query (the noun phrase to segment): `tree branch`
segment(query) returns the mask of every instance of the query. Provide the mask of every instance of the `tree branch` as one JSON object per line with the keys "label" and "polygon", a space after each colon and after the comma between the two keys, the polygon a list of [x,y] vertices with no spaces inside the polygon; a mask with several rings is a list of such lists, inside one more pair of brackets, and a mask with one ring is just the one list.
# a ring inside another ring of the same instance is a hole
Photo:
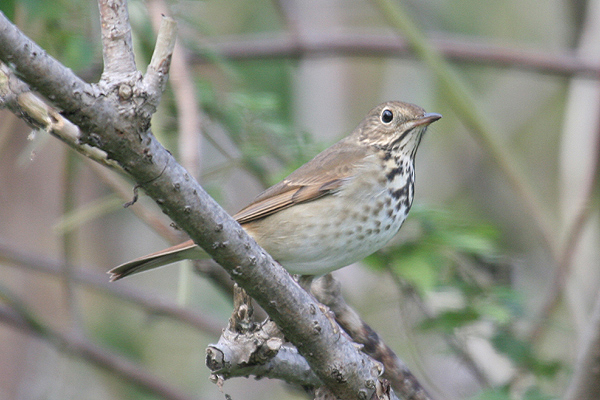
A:
{"label": "tree branch", "polygon": [[252,301],[245,291],[238,286],[234,286],[234,309],[227,328],[223,331],[217,344],[211,344],[207,349],[206,365],[212,371],[211,380],[219,382],[232,377],[253,375],[257,377],[267,377],[273,379],[279,379],[303,387],[318,387],[323,384],[312,371],[306,361],[293,346],[284,343],[283,336],[278,327],[270,320],[266,320],[262,323],[256,323],[252,321],[253,312]]}
{"label": "tree branch", "polygon": [[[320,379],[340,398],[370,398],[378,385],[379,365],[355,347],[351,341],[337,333],[338,329],[319,308],[318,303],[295,282],[290,275],[267,254],[202,188],[175,160],[169,152],[161,146],[149,130],[150,116],[139,105],[148,99],[138,79],[112,83],[108,89],[97,96],[86,92],[83,107],[73,107],[74,99],[82,101],[70,91],[59,91],[52,101],[64,109],[68,108],[70,119],[90,134],[85,138],[107,153],[108,157],[117,161],[159,205],[166,214],[228,271],[235,280],[265,309],[303,356]],[[18,46],[26,38],[0,14],[0,60],[10,59],[17,71],[30,71],[28,59],[36,57],[33,42],[26,49]],[[43,95],[50,95],[46,88],[56,86],[55,75],[62,81],[68,74],[62,66],[52,59],[47,69],[45,63],[37,63],[37,78],[24,74],[23,79],[27,82],[52,81],[44,89]],[[122,84],[132,85],[132,96],[127,102],[113,89]],[[12,58],[13,52],[21,52],[21,57]],[[93,99],[94,107],[87,106],[88,99]]]}
{"label": "tree branch", "polygon": [[156,45],[149,65],[143,79],[144,84],[149,97],[149,102],[154,108],[153,113],[159,104],[162,94],[165,90],[172,57],[176,42],[177,34],[177,24],[175,20],[169,17],[163,16],[159,25]]}
{"label": "tree branch", "polygon": [[133,74],[138,73],[135,62],[130,24],[126,0],[98,0],[100,14],[104,67],[104,71],[101,80],[112,80],[121,81],[126,79]]}
{"label": "tree branch", "polygon": [[[0,11],[0,59],[17,71],[20,78],[27,82],[32,89],[39,92],[51,101],[60,98],[62,110],[68,113],[92,106],[94,102],[94,95],[98,91],[91,85],[86,83],[48,54],[40,47],[21,32]],[[95,113],[107,116],[106,111],[102,103],[94,105]],[[46,78],[51,75],[53,79]]]}
{"label": "tree branch", "polygon": [[[222,37],[205,44],[206,51],[215,53],[224,58],[234,60],[282,58],[300,58],[312,56],[386,57],[410,57],[415,54],[406,38],[393,34],[332,31],[305,31],[300,38],[289,33],[277,34],[258,34]],[[448,59],[457,62],[463,62],[533,71],[539,73],[569,76],[575,75],[592,79],[600,79],[600,66],[573,53],[563,53],[549,54],[542,51],[518,49],[470,40],[433,34],[429,39],[431,44]],[[211,60],[205,54],[197,52],[190,57],[193,63],[205,63]]]}
{"label": "tree branch", "polygon": [[431,400],[432,398],[404,363],[373,329],[361,319],[357,312],[347,304],[341,294],[341,286],[330,273],[313,281],[311,291],[317,299],[330,308],[335,315],[336,320],[344,330],[357,343],[364,345],[363,351],[375,359],[383,363],[385,367],[383,377],[389,380],[395,392],[405,400]]}
{"label": "tree branch", "polygon": [[[188,61],[187,50],[179,41],[174,48],[171,68],[172,72],[170,82],[177,108],[178,138],[178,153],[181,164],[197,179],[200,175],[200,161],[202,137],[201,123],[203,118],[196,91],[194,81]],[[160,15],[169,15],[168,6],[164,0],[153,0],[147,2],[153,26],[158,29]]]}
{"label": "tree branch", "polygon": [[62,115],[53,107],[48,105],[30,90],[27,84],[18,79],[12,71],[4,64],[0,62],[0,108],[7,108],[15,114],[19,116],[35,128],[44,130],[62,141],[81,154],[107,167],[120,170],[119,166],[116,162],[107,159],[106,153],[99,149],[88,145],[80,143],[81,135],[79,128]]}
{"label": "tree branch", "polygon": [[98,367],[115,374],[161,398],[172,400],[192,400],[193,398],[165,384],[153,376],[139,368],[139,366],[111,352],[96,345],[84,338],[54,330],[48,326],[35,319],[30,315],[24,315],[16,309],[6,306],[0,306],[0,321],[5,324],[28,334],[42,338],[58,349],[68,354],[76,356]]}
{"label": "tree branch", "polygon": [[[169,317],[191,326],[202,332],[208,333],[216,337],[221,334],[221,323],[208,317],[182,308],[168,299],[157,299],[155,295],[148,296],[130,288],[125,284],[108,282],[104,274],[100,274],[89,272],[81,268],[74,268],[73,282],[122,300],[130,302],[141,307],[151,315]],[[20,251],[0,241],[0,262],[10,264],[35,272],[47,274],[59,278],[61,277],[63,268],[62,263],[51,260],[46,257],[37,257],[28,252]]]}

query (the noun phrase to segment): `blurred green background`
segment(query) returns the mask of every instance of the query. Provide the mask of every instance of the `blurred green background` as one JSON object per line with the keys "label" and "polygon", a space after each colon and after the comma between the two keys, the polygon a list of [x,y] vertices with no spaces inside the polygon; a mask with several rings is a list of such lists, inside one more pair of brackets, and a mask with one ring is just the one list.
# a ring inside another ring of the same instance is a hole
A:
{"label": "blurred green background", "polygon": [[[407,100],[444,116],[429,129],[417,156],[416,199],[408,221],[392,244],[363,263],[335,272],[347,299],[408,365],[436,399],[558,399],[568,386],[600,282],[597,186],[600,102],[599,1],[533,0],[459,0],[391,1],[397,15],[388,9],[388,1],[328,0],[318,2],[249,0],[163,1],[128,2],[138,66],[143,72],[150,59],[155,37],[153,23],[161,13],[171,13],[179,23],[178,61],[174,61],[169,86],[153,122],[153,131],[230,213],[237,211],[261,191],[352,130],[373,106],[387,100]],[[59,332],[79,332],[104,348],[121,355],[195,399],[296,399],[304,395],[280,382],[238,378],[226,382],[222,390],[208,380],[204,351],[226,324],[231,308],[229,297],[206,275],[190,273],[189,266],[173,266],[115,283],[127,291],[181,307],[212,322],[211,329],[202,330],[177,318],[157,314],[90,285],[70,284],[58,274],[42,273],[8,258],[8,250],[40,260],[63,262],[102,281],[104,272],[122,262],[162,248],[180,234],[169,227],[163,235],[154,228],[170,224],[145,196],[132,209],[122,209],[133,185],[93,165],[44,132],[34,132],[8,111],[0,110],[0,262],[2,297],[26,306],[38,319]],[[157,397],[44,341],[0,324],[0,399],[148,399]],[[0,10],[44,49],[89,82],[97,82],[103,69],[98,12],[95,1],[2,0]],[[452,60],[447,65],[428,49],[432,43]],[[409,38],[417,53],[399,48],[400,38]],[[134,215],[135,208],[146,210],[155,220]],[[402,15],[419,29],[415,32],[403,22]]]}

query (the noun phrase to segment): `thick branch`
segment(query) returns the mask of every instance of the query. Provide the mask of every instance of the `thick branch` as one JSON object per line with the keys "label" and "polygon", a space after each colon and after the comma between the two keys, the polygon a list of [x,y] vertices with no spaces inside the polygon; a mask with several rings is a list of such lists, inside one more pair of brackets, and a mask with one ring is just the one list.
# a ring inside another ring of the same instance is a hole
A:
{"label": "thick branch", "polygon": [[217,344],[210,344],[207,350],[206,366],[213,372],[211,379],[216,382],[238,376],[246,376],[267,377],[273,379],[279,379],[303,387],[319,387],[323,384],[312,371],[306,361],[293,346],[284,343],[284,339],[278,327],[271,320],[266,320],[261,324],[253,322],[253,311],[252,300],[243,289],[236,285],[234,289],[234,308],[227,327],[221,335]]}
{"label": "thick branch", "polygon": [[[101,132],[105,135],[113,137],[110,148],[120,152],[137,151],[135,147],[130,145],[130,140],[136,139],[129,136],[125,139],[120,133],[132,128],[131,121],[126,117],[133,117],[124,113],[119,117],[119,106],[118,102],[108,100],[110,93],[102,93],[98,87],[84,82],[56,60],[50,56],[40,47],[21,32],[0,11],[0,60],[10,66],[31,89],[37,91],[60,108],[63,114],[79,127],[82,133],[81,141],[99,147],[100,138],[95,132]],[[111,152],[104,148],[109,158]]]}

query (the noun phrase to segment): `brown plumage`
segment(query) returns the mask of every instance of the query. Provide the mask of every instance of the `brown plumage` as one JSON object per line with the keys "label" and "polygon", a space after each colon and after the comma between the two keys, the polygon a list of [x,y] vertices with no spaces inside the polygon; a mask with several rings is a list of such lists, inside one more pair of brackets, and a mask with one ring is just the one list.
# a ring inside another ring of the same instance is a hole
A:
{"label": "brown plumage", "polygon": [[[414,178],[414,157],[422,136],[429,124],[442,117],[438,114],[428,114],[421,108],[412,104],[394,101],[384,103],[374,108],[350,135],[319,154],[313,159],[296,170],[281,182],[264,191],[251,203],[233,216],[254,239],[290,272],[305,274],[321,274],[356,262],[385,245],[399,229],[412,203]],[[137,259],[119,266],[110,271],[112,280],[184,259],[206,258],[206,254],[190,240],[181,244]]]}

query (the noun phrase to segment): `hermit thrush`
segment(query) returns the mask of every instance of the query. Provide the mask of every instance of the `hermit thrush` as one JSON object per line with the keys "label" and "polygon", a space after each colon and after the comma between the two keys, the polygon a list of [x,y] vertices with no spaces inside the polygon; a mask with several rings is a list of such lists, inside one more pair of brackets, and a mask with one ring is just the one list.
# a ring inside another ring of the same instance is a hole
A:
{"label": "hermit thrush", "polygon": [[[305,275],[323,274],[359,261],[382,247],[398,232],[410,209],[414,193],[414,158],[421,139],[429,124],[441,118],[439,114],[426,112],[418,106],[404,102],[390,101],[375,107],[350,135],[319,154],[279,183],[260,194],[254,201],[233,216],[257,242],[262,247],[289,272]],[[206,253],[191,240],[123,264],[109,271],[112,280],[184,259],[206,258]]]}

